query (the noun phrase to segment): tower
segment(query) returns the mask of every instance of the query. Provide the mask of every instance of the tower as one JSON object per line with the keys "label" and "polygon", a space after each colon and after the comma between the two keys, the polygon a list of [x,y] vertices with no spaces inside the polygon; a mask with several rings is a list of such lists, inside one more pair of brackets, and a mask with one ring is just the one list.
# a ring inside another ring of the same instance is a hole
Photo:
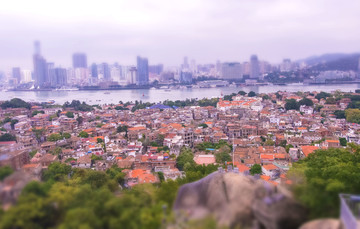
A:
{"label": "tower", "polygon": [[39,41],[35,41],[34,44],[34,51],[33,60],[34,70],[35,86],[38,87],[44,87],[48,86],[49,81],[48,76],[47,64],[45,59],[41,56],[40,49],[40,43]]}
{"label": "tower", "polygon": [[87,58],[86,54],[82,53],[74,53],[72,57],[73,64],[73,68],[87,68]]}
{"label": "tower", "polygon": [[139,55],[137,58],[137,75],[136,84],[139,85],[147,85],[149,82],[149,78],[148,63],[148,59],[146,58],[141,58]]}
{"label": "tower", "polygon": [[253,79],[258,79],[259,77],[259,64],[258,57],[256,55],[252,55],[250,59],[251,70],[250,71],[250,78]]}

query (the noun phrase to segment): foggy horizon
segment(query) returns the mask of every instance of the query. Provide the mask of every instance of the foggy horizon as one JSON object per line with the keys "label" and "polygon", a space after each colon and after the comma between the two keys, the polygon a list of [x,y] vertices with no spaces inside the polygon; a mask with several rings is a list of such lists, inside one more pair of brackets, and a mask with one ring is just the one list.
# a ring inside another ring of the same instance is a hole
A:
{"label": "foggy horizon", "polygon": [[224,2],[210,1],[186,1],[178,2],[158,1],[150,2],[143,1],[127,2],[104,1],[99,4],[82,1],[73,2],[65,1],[55,3],[44,1],[20,1],[4,3],[0,11],[0,32],[5,35],[0,38],[0,70],[8,70],[14,67],[32,69],[33,42],[39,40],[41,44],[41,52],[48,62],[54,62],[56,66],[70,67],[72,54],[80,51],[88,56],[88,64],[106,62],[111,64],[117,62],[122,65],[135,65],[137,55],[149,58],[149,64],[163,64],[167,66],[180,66],[185,55],[200,64],[231,61],[248,62],[251,55],[256,54],[259,59],[278,64],[285,58],[296,60],[327,53],[359,53],[360,25],[359,2],[349,0],[340,2],[322,0],[317,2],[296,0],[291,2],[282,0],[264,1],[237,1],[229,0]]}

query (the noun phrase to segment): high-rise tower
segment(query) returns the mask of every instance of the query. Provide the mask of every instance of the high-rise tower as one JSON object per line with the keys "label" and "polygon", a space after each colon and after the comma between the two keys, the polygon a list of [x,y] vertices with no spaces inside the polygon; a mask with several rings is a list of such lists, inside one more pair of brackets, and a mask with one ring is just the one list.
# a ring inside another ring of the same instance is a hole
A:
{"label": "high-rise tower", "polygon": [[141,58],[139,55],[137,58],[137,75],[136,84],[139,85],[147,85],[149,82],[149,78],[148,63],[148,59],[146,58]]}
{"label": "high-rise tower", "polygon": [[35,86],[38,87],[44,87],[48,86],[49,83],[47,65],[46,60],[41,56],[40,49],[40,43],[39,41],[35,41],[34,44],[34,54],[33,56],[34,72]]}
{"label": "high-rise tower", "polygon": [[258,79],[259,77],[259,64],[258,57],[256,55],[252,55],[250,59],[251,70],[250,71],[250,78],[253,79]]}

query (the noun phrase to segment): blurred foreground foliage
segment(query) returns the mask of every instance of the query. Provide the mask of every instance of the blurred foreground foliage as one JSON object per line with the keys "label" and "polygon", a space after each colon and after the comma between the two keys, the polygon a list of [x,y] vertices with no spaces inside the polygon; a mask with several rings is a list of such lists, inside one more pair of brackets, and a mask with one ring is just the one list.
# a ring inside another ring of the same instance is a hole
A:
{"label": "blurred foreground foliage", "polygon": [[[123,189],[125,175],[120,168],[114,166],[104,172],[87,169],[79,169],[57,162],[50,165],[47,171],[43,172],[43,182],[31,181],[23,190],[16,205],[4,212],[0,212],[0,228],[62,228],[66,229],[89,228],[162,228],[175,222],[173,215],[171,210],[179,188],[182,184],[198,180],[217,169],[217,166],[201,166],[191,163],[186,170],[186,178],[164,181],[158,184],[139,184],[130,189]],[[205,218],[204,223],[213,222]]]}
{"label": "blurred foreground foliage", "polygon": [[339,193],[360,194],[360,146],[355,144],[349,143],[347,148],[332,148],[325,150],[318,150],[296,163],[294,163],[287,176],[294,181],[294,193],[298,200],[304,204],[309,209],[310,217],[312,218],[333,217],[337,218],[339,216],[340,204]]}

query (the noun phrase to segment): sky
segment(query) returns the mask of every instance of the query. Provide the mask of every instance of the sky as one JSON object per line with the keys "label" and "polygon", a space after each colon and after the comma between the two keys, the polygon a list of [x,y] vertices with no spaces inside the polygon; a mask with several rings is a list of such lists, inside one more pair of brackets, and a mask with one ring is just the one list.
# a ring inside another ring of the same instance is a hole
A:
{"label": "sky", "polygon": [[285,57],[295,60],[325,53],[351,53],[360,51],[360,0],[354,0],[183,0],[179,1],[167,0],[103,0],[99,1],[67,0],[56,1],[42,0],[12,0],[2,2],[0,9],[0,70],[5,70],[17,66],[26,69],[32,69],[33,42],[38,39],[41,43],[41,52],[48,62],[54,62],[56,66],[68,67],[72,66],[71,57],[74,52],[83,52],[87,54],[89,64],[107,62],[128,65],[135,64],[137,55],[147,57],[150,64],[162,63],[166,66],[177,66],[181,64],[185,55],[201,64],[219,61],[248,61],[251,54],[257,54],[260,60],[265,60],[271,63],[280,63]]}

